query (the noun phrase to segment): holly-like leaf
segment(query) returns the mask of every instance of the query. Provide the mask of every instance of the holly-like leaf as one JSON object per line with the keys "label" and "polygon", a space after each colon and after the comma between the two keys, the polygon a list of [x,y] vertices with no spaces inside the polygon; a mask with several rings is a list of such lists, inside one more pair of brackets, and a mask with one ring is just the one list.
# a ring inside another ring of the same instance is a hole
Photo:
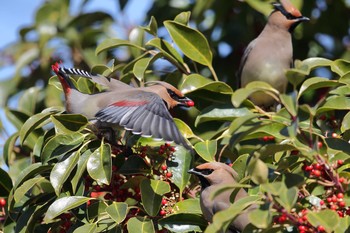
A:
{"label": "holly-like leaf", "polygon": [[128,206],[126,203],[120,202],[114,202],[106,208],[106,211],[113,220],[118,224],[120,224],[126,218],[128,211]]}
{"label": "holly-like leaf", "polygon": [[82,115],[78,114],[63,114],[61,115],[52,115],[51,118],[52,121],[55,125],[59,132],[64,132],[62,133],[68,134],[74,132],[80,131],[86,127],[88,123],[88,121],[86,117]]}
{"label": "holly-like leaf", "polygon": [[133,217],[129,219],[127,223],[127,229],[129,233],[153,233],[155,232],[154,225],[152,220],[146,217]]}
{"label": "holly-like leaf", "polygon": [[217,141],[215,140],[207,140],[205,141],[196,143],[194,147],[197,153],[206,161],[211,162],[215,161],[215,157],[217,150]]}
{"label": "holly-like leaf", "polygon": [[162,196],[163,195],[169,192],[170,192],[170,187],[168,183],[160,180],[145,179],[143,180],[142,180],[140,184],[141,196],[142,203],[144,207],[146,212],[151,216],[156,216],[158,213],[160,209],[161,204]]}
{"label": "holly-like leaf", "polygon": [[211,66],[212,62],[212,54],[208,42],[203,34],[196,30],[177,22],[173,21],[164,21],[164,25],[168,31],[171,37],[184,54],[191,59],[199,63],[207,66]]}
{"label": "holly-like leaf", "polygon": [[109,144],[105,144],[101,141],[101,146],[92,153],[89,158],[87,162],[87,170],[90,176],[94,179],[100,183],[106,184],[109,185],[111,179],[112,171],[112,167],[111,152],[111,148]]}

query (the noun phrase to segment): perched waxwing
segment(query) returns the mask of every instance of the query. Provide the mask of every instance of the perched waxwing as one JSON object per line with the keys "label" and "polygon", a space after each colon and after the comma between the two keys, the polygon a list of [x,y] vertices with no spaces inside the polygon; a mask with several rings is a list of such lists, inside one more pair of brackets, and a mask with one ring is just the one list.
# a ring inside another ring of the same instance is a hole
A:
{"label": "perched waxwing", "polygon": [[[168,110],[179,105],[189,107],[194,106],[194,102],[185,96],[177,89],[173,86],[165,82],[160,81],[150,82],[150,86],[145,87],[135,88],[115,79],[109,79],[101,75],[94,75],[82,70],[71,68],[60,67],[58,63],[51,66],[59,79],[64,91],[66,102],[66,110],[68,113],[83,114],[90,120],[110,125],[119,125],[130,131],[134,134],[141,135],[145,137],[152,137],[156,139],[163,139],[167,141],[173,141],[177,144],[182,145],[189,149],[191,148],[181,134]],[[95,82],[106,87],[106,91],[94,94],[86,94],[77,90],[70,79],[69,75],[76,75],[91,79]]]}
{"label": "perched waxwing", "polygon": [[[301,15],[299,10],[294,7],[289,0],[281,0],[280,3],[273,3],[274,10],[269,17],[266,25],[260,35],[249,44],[243,55],[238,73],[241,87],[244,87],[252,81],[263,81],[268,83],[280,92],[285,94],[288,82],[284,72],[293,66],[293,51],[291,34],[297,25],[303,21],[307,21],[310,19]],[[256,92],[251,95],[250,98],[253,103],[257,105],[266,107],[274,104],[275,100],[270,96],[261,92]]]}
{"label": "perched waxwing", "polygon": [[[224,191],[217,195],[211,198],[211,194],[220,188],[222,188],[223,183],[228,185],[237,183],[236,178],[237,180],[238,174],[231,167],[223,163],[217,162],[211,162],[202,164],[188,171],[191,175],[192,174],[196,175],[199,179],[201,183],[200,203],[201,209],[206,220],[212,223],[213,215],[217,212],[229,208],[232,203],[230,201],[230,197],[232,193],[232,190]],[[240,232],[250,223],[247,215],[248,211],[246,211],[241,214],[235,218],[235,219],[231,224],[227,232]],[[244,197],[248,196],[247,192],[243,189],[240,189],[235,197],[234,202]],[[251,209],[256,208],[254,205],[248,208]]]}

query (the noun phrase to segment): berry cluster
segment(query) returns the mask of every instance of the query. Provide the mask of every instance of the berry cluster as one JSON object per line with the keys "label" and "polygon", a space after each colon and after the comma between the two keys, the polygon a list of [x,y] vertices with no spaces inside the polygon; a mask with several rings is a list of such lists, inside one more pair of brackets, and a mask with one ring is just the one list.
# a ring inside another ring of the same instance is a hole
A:
{"label": "berry cluster", "polygon": [[275,137],[273,136],[263,136],[262,139],[264,142],[274,141],[275,139]]}

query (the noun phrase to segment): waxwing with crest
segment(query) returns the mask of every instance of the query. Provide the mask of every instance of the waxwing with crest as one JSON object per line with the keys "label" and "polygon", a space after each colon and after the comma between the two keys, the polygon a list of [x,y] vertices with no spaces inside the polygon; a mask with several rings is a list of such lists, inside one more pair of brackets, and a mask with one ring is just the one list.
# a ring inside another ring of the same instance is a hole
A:
{"label": "waxwing with crest", "polygon": [[[59,79],[64,91],[66,102],[66,110],[68,113],[81,114],[85,115],[88,119],[109,125],[119,125],[130,131],[134,134],[138,134],[147,137],[151,137],[168,141],[173,141],[177,144],[182,145],[191,150],[191,148],[179,131],[171,115],[168,110],[176,106],[181,106],[190,107],[194,106],[194,102],[185,96],[177,89],[173,86],[165,82],[159,81],[149,82],[147,87],[135,88],[115,79],[109,79],[101,75],[94,75],[82,70],[71,68],[63,68],[57,63],[51,66]],[[69,75],[85,77],[105,87],[106,91],[93,94],[86,94],[78,91],[70,79]]]}
{"label": "waxwing with crest", "polygon": [[[269,17],[266,25],[260,35],[249,44],[243,55],[238,73],[238,78],[240,82],[240,86],[243,87],[254,81],[262,81],[266,82],[276,89],[281,93],[285,93],[287,87],[288,81],[285,74],[286,70],[293,66],[293,51],[291,34],[297,25],[305,21],[309,21],[309,18],[303,16],[297,8],[295,8],[289,0],[281,0],[280,3],[273,3],[274,10]],[[261,92],[256,92],[249,97],[254,104],[267,107],[275,103],[273,97]]]}
{"label": "waxwing with crest", "polygon": [[[225,209],[229,208],[231,204],[230,197],[232,193],[232,190],[227,190],[222,192],[216,196],[212,197],[213,192],[214,193],[224,185],[232,185],[237,183],[238,174],[233,168],[223,163],[219,162],[211,162],[202,164],[188,171],[191,175],[192,174],[196,175],[199,179],[201,184],[200,203],[201,208],[203,215],[207,221],[212,222],[214,214]],[[256,208],[256,206],[252,205],[235,218],[229,227],[228,232],[241,232],[250,222],[248,218],[248,212]],[[233,201],[234,202],[244,197],[248,196],[248,194],[244,189],[240,189],[236,195]]]}

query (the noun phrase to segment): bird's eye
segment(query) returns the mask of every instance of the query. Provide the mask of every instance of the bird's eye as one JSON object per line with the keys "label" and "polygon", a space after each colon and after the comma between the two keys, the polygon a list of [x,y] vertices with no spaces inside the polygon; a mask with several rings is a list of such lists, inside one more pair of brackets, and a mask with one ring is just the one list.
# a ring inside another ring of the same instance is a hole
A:
{"label": "bird's eye", "polygon": [[180,98],[175,92],[169,89],[167,89],[168,92],[171,98],[175,100],[179,100]]}
{"label": "bird's eye", "polygon": [[204,169],[203,171],[202,169],[202,174],[206,175],[210,175],[214,170],[212,169]]}

